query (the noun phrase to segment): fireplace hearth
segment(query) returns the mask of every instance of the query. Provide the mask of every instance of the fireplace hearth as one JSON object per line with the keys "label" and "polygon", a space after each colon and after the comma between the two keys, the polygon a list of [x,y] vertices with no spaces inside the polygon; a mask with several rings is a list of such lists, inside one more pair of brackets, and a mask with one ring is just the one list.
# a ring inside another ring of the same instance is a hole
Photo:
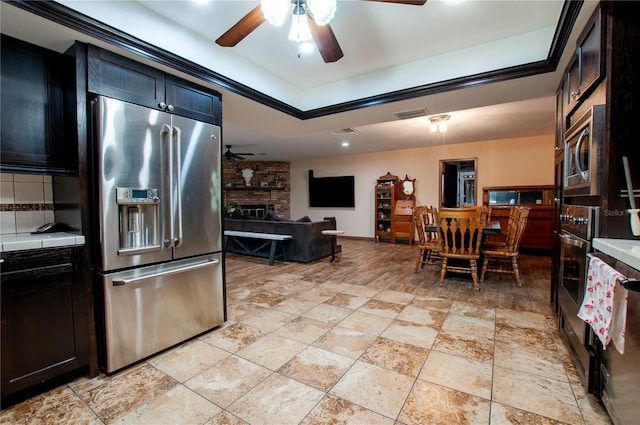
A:
{"label": "fireplace hearth", "polygon": [[269,213],[274,211],[274,204],[256,204],[246,205],[238,205],[242,210],[244,215],[252,217],[261,218]]}

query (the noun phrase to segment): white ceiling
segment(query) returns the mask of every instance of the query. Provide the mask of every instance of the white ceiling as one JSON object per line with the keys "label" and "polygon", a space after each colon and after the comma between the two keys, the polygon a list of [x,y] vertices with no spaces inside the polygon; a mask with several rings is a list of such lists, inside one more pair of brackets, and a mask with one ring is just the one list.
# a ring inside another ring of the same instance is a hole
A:
{"label": "white ceiling", "polygon": [[[455,1],[429,0],[423,7],[363,1],[340,1],[331,25],[345,56],[335,63],[325,64],[318,53],[298,57],[296,44],[287,40],[288,25],[277,28],[266,22],[233,48],[222,48],[213,41],[258,4],[258,0],[212,0],[203,4],[188,0],[86,1],[60,0],[62,4],[142,40],[200,65],[300,111],[312,111],[391,92],[546,59],[562,7],[562,0],[531,1]],[[550,73],[471,87],[303,120],[268,107],[221,87],[216,87],[223,95],[223,139],[234,151],[262,153],[257,160],[286,160],[420,147],[438,144],[535,136],[554,133],[555,91],[575,45],[578,31],[574,30],[557,70]],[[57,51],[65,51],[75,39],[96,44],[126,55],[131,54],[2,2],[0,11],[2,32]],[[428,115],[450,113],[449,132],[443,135],[428,133]],[[597,1],[586,1],[575,26],[580,29],[597,5]],[[394,113],[423,108],[427,116],[401,120]],[[339,146],[344,139],[350,142],[348,149]],[[340,131],[347,128],[356,128],[355,132]]]}

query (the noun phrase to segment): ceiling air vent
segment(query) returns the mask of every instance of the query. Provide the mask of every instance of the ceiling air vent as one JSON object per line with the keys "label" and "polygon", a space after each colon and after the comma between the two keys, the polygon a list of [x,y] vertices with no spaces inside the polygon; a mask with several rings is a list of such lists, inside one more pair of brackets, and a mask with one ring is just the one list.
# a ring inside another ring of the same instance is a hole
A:
{"label": "ceiling air vent", "polygon": [[334,132],[338,134],[353,133],[361,131],[357,128],[353,127],[348,127],[350,128],[346,128],[334,131]]}
{"label": "ceiling air vent", "polygon": [[396,112],[393,114],[400,119],[408,119],[427,115],[427,112],[425,108],[420,108],[418,109],[408,110],[404,111]]}

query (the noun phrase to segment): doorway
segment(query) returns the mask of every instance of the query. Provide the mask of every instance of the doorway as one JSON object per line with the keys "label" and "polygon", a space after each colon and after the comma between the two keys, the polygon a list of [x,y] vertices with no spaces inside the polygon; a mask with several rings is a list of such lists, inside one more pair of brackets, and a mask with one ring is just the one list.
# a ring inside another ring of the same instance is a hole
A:
{"label": "doorway", "polygon": [[440,208],[458,208],[475,205],[477,197],[476,182],[477,178],[476,167],[477,158],[468,158],[470,159],[440,160]]}

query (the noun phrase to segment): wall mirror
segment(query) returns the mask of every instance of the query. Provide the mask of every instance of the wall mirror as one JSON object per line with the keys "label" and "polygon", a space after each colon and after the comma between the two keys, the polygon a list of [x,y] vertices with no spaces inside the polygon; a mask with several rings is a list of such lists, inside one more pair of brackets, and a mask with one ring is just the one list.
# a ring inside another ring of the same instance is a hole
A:
{"label": "wall mirror", "polygon": [[407,174],[406,176],[405,174],[405,178],[402,182],[402,193],[406,196],[411,196],[414,194],[415,188],[415,179],[409,179]]}
{"label": "wall mirror", "polygon": [[460,208],[466,206],[476,205],[477,193],[476,183],[477,177],[477,158],[440,160],[440,208]]}

